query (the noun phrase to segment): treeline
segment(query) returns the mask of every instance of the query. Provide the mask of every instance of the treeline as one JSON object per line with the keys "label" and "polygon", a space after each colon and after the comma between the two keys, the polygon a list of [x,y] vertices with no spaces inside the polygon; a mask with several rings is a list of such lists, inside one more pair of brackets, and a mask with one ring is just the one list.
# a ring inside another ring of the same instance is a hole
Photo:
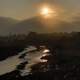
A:
{"label": "treeline", "polygon": [[12,35],[4,37],[1,36],[0,39],[0,60],[2,60],[10,56],[12,56],[19,53],[21,51],[26,47],[29,45],[34,45],[38,47],[41,45],[45,45],[52,51],[54,50],[62,54],[66,53],[64,54],[66,54],[79,56],[80,54],[80,32],[65,33],[54,33],[44,34],[40,34],[35,32],[31,32],[27,35],[21,35],[23,34],[19,35]]}
{"label": "treeline", "polygon": [[[6,44],[6,47],[10,46],[15,49],[12,51],[16,51],[16,53],[17,53],[29,45],[35,45],[37,47],[41,46],[39,45],[44,45],[48,47],[50,50],[50,55],[45,57],[44,59],[46,59],[49,61],[46,63],[39,63],[35,65],[32,66],[31,74],[28,75],[23,77],[24,76],[21,76],[19,71],[17,70],[15,70],[9,73],[7,73],[1,76],[0,77],[1,80],[80,80],[80,55],[79,57],[80,53],[80,32],[72,33],[58,33],[44,34],[40,34],[33,32],[29,33],[28,35],[24,35],[24,38],[23,35],[15,35],[14,37],[10,36],[5,39],[4,41]],[[19,64],[18,68],[20,68],[24,67],[25,64],[23,63],[21,67]],[[4,48],[5,46],[5,45],[3,46]],[[14,46],[15,44],[15,48]],[[26,63],[27,65],[27,62]]]}

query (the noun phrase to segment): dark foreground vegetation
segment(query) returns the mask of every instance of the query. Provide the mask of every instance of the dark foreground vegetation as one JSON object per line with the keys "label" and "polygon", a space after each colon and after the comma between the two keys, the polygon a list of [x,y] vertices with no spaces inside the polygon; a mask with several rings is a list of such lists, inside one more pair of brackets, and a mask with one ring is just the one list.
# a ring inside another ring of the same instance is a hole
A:
{"label": "dark foreground vegetation", "polygon": [[[33,66],[32,65],[32,69],[31,74],[28,75],[23,77],[21,76],[19,71],[17,68],[16,70],[9,73],[5,74],[1,76],[0,75],[0,80],[80,80],[80,32],[66,33],[60,33],[44,34],[40,34],[33,32],[29,33],[26,37],[26,35],[16,35],[5,37],[0,37],[0,60],[2,60],[6,59],[6,58],[11,56],[16,55],[26,47],[29,45],[34,45],[38,48],[40,45],[44,45],[48,47],[50,50],[50,55],[46,57],[45,58],[49,61],[46,63],[39,63]],[[21,64],[23,65],[24,68],[25,66],[25,64]],[[22,68],[21,66],[20,68]],[[27,65],[27,62],[26,63]]]}

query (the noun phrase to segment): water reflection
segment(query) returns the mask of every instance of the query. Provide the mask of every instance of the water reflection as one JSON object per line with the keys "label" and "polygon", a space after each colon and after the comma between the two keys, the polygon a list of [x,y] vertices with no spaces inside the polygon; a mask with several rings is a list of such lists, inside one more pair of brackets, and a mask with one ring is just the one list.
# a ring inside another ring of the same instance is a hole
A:
{"label": "water reflection", "polygon": [[29,47],[24,49],[23,51],[19,53],[20,54],[9,58],[5,60],[0,62],[0,75],[11,72],[12,71],[16,70],[16,69],[20,71],[20,73],[22,76],[27,75],[31,72],[31,67],[36,64],[41,62],[42,63],[46,62],[49,60],[42,58],[44,57],[50,54],[47,54],[51,51],[45,47],[47,46],[40,46],[40,49],[38,49],[34,46],[29,46]]}
{"label": "water reflection", "polygon": [[[31,50],[27,53],[27,58],[25,55],[23,58],[24,60],[28,60],[28,65],[27,63],[24,70],[23,73],[21,69],[21,75],[23,75],[25,71],[26,74],[31,72],[31,67],[36,64],[42,62],[40,63],[44,63],[48,62],[48,60],[42,57],[45,57],[49,55],[48,53],[51,51],[44,46],[40,46],[40,49],[38,49],[38,52],[36,48],[30,47],[28,48],[34,48],[32,49],[28,49]],[[26,54],[26,53],[21,52],[24,53],[20,55]],[[35,46],[34,45],[34,47],[35,47]],[[27,49],[26,48],[26,50],[27,50]],[[26,58],[25,59],[25,57],[26,57]]]}
{"label": "water reflection", "polygon": [[44,59],[42,59],[41,62],[48,62],[48,60]]}
{"label": "water reflection", "polygon": [[43,53],[47,53],[51,51],[48,49],[44,49]]}

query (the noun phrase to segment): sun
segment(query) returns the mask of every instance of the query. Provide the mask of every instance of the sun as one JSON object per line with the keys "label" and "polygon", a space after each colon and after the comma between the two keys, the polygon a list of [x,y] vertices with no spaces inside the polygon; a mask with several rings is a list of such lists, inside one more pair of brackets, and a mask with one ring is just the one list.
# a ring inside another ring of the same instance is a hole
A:
{"label": "sun", "polygon": [[50,16],[50,12],[51,12],[49,8],[48,7],[44,7],[42,8],[41,9],[40,14],[46,18]]}
{"label": "sun", "polygon": [[56,14],[55,10],[52,9],[47,6],[45,6],[41,8],[40,12],[41,16],[46,17],[44,18],[49,18]]}
{"label": "sun", "polygon": [[49,9],[47,7],[43,7],[45,8],[42,8],[41,14],[44,15],[48,15],[49,13]]}

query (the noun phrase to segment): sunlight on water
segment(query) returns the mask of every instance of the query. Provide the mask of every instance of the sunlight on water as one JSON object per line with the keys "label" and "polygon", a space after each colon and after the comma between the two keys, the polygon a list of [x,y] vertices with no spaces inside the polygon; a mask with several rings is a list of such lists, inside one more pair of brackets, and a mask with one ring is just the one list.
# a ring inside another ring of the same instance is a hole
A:
{"label": "sunlight on water", "polygon": [[[22,77],[24,75],[28,75],[30,73],[31,69],[32,66],[38,63],[43,62],[41,63],[49,61],[46,59],[41,59],[41,58],[46,56],[49,54],[47,53],[51,51],[50,50],[45,48],[44,48],[39,51],[36,50],[38,49],[34,46],[29,46],[29,47],[24,49],[23,51],[19,53],[20,54],[9,58],[5,60],[0,62],[0,75],[10,72],[15,70],[17,66],[21,63],[23,63],[27,61],[28,61],[28,64],[25,64],[25,66],[24,70],[20,70]],[[18,57],[22,56],[22,58],[21,59]]]}
{"label": "sunlight on water", "polygon": [[44,57],[48,55],[47,53],[46,53],[41,56]]}
{"label": "sunlight on water", "polygon": [[50,50],[46,49],[42,52],[45,53],[50,52]]}
{"label": "sunlight on water", "polygon": [[47,62],[49,60],[42,59],[41,62]]}

